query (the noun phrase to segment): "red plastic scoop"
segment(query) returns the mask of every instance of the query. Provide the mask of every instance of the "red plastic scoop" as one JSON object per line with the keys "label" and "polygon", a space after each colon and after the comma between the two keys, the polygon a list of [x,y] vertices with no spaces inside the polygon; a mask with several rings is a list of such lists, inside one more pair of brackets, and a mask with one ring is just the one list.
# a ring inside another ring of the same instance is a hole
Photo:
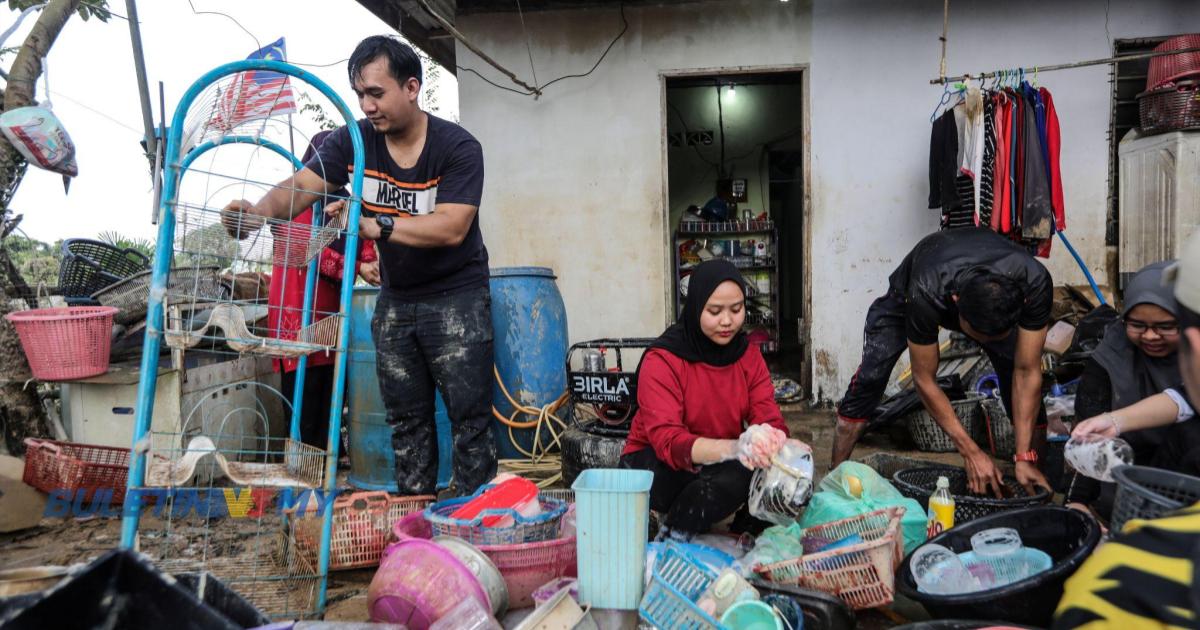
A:
{"label": "red plastic scoop", "polygon": [[[450,515],[453,518],[471,521],[485,510],[500,509],[513,509],[523,514],[531,503],[537,505],[538,489],[534,482],[521,478],[510,478],[487,490],[479,496],[471,500]],[[507,519],[511,525],[512,519],[503,515],[485,516],[482,522],[486,528],[505,524],[500,521]]]}

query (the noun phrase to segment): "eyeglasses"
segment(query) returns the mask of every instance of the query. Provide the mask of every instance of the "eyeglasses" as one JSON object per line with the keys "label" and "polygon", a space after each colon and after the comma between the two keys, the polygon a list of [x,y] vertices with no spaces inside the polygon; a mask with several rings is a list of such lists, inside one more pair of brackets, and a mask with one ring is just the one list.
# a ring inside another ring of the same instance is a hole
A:
{"label": "eyeglasses", "polygon": [[1128,332],[1137,335],[1143,335],[1148,329],[1152,329],[1156,334],[1162,337],[1172,337],[1179,334],[1179,326],[1177,322],[1169,322],[1150,324],[1138,320],[1126,319],[1125,324]]}

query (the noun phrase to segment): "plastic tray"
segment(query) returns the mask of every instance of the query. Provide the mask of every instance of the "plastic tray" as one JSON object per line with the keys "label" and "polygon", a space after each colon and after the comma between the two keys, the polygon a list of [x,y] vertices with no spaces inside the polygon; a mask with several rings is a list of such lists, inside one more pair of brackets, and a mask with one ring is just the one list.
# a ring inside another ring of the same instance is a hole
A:
{"label": "plastic tray", "polygon": [[688,628],[694,630],[717,630],[723,627],[718,621],[699,608],[695,603],[716,577],[715,573],[676,545],[668,545],[664,554],[658,559],[650,582],[640,604],[639,617],[656,628]]}

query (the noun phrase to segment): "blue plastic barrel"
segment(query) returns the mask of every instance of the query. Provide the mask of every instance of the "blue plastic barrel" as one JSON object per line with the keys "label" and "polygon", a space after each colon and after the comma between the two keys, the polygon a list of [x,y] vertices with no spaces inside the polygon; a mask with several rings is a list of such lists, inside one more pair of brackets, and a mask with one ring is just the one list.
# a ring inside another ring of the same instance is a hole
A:
{"label": "blue plastic barrel", "polygon": [[[371,332],[371,322],[379,292],[377,287],[355,287],[351,306],[351,337],[349,345],[348,374],[346,389],[346,398],[349,408],[348,423],[348,448],[351,464],[348,482],[358,488],[399,492],[395,477],[395,459],[391,441],[392,431],[386,420],[386,411],[381,397],[376,368],[375,348]],[[436,397],[435,417],[439,456],[437,486],[442,489],[448,486],[452,470],[452,440],[448,415],[440,393]]]}
{"label": "blue plastic barrel", "polygon": [[[540,407],[560,397],[566,390],[565,360],[568,349],[568,331],[565,307],[552,270],[544,267],[508,267],[492,269],[490,283],[492,317],[494,329],[494,361],[505,386],[514,399],[525,406]],[[513,443],[507,427],[497,420],[492,424],[500,458],[520,458],[525,457]],[[509,418],[514,410],[497,383],[494,387],[493,405],[504,416]],[[534,433],[532,429],[512,431],[516,440],[526,452],[532,449]],[[517,420],[526,421],[536,418],[522,415]]]}

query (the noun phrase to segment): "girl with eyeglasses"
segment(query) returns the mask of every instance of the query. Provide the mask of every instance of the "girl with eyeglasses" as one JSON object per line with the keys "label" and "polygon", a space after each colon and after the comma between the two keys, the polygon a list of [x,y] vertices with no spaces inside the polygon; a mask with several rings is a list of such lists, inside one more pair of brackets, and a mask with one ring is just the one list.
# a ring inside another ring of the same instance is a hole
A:
{"label": "girl with eyeglasses", "polygon": [[[1179,310],[1170,286],[1163,286],[1164,271],[1175,261],[1165,261],[1149,265],[1134,275],[1125,291],[1125,305],[1121,319],[1112,323],[1086,365],[1080,380],[1075,402],[1076,418],[1099,418],[1094,424],[1100,424],[1106,416],[1119,417],[1125,408],[1167,391],[1181,382],[1177,353],[1180,341],[1178,314]],[[1076,474],[1066,498],[1068,506],[1108,518],[1111,513],[1116,484],[1101,482]],[[1133,447],[1136,464],[1151,465],[1171,426],[1157,426],[1127,433],[1122,436]]]}

